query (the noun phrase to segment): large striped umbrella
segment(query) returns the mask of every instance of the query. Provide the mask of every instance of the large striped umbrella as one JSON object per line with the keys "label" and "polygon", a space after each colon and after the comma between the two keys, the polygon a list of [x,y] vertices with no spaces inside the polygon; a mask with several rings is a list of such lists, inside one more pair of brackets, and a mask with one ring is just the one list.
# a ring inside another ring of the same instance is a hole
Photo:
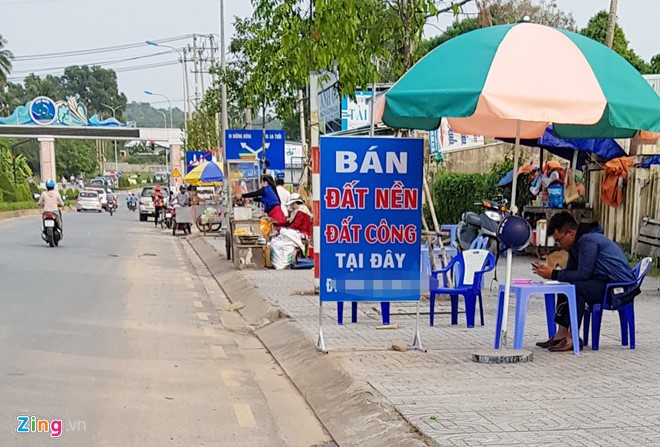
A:
{"label": "large striped umbrella", "polygon": [[[548,125],[553,124],[557,136],[564,138],[629,138],[639,131],[660,132],[660,97],[631,65],[618,54],[600,43],[575,33],[526,22],[516,24],[490,27],[467,33],[450,40],[429,53],[405,74],[378,102],[375,117],[391,127],[430,130],[439,129],[441,117],[446,117],[454,130],[460,133],[515,138],[514,173],[517,169],[520,138],[540,138]],[[502,337],[506,343],[507,310],[511,278],[511,254],[510,250],[507,262]],[[514,175],[511,200],[514,212],[517,182]],[[651,133],[641,137],[659,137]]]}
{"label": "large striped umbrella", "polygon": [[630,138],[639,130],[660,132],[660,98],[636,70],[622,57],[602,44],[579,34],[525,22],[517,24],[489,27],[467,33],[450,40],[427,55],[414,66],[389,90],[380,104],[383,121],[391,127],[430,130],[439,128],[441,117],[448,117],[452,128],[460,133],[515,138],[518,123],[521,138],[539,138],[550,123],[554,123],[555,133],[562,138]]}
{"label": "large striped umbrella", "polygon": [[185,182],[193,186],[221,186],[224,179],[222,168],[216,161],[202,163],[189,172],[184,178],[184,182]]}

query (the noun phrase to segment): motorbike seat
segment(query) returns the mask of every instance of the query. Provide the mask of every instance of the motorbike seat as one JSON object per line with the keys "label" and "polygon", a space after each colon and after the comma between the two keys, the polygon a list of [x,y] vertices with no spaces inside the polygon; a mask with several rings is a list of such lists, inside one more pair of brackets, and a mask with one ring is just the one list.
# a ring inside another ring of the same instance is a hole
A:
{"label": "motorbike seat", "polygon": [[470,225],[477,226],[481,226],[481,217],[477,214],[473,212],[466,212],[465,214],[465,218],[466,222]]}

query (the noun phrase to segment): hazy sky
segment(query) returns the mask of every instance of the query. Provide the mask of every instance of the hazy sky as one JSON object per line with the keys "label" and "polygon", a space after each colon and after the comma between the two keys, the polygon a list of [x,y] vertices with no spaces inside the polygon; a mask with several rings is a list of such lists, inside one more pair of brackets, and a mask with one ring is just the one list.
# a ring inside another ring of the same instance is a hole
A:
{"label": "hazy sky", "polygon": [[[219,34],[219,0],[113,0],[109,1],[87,0],[0,0],[0,32],[8,41],[8,47],[19,57],[141,43],[145,41],[194,34]],[[110,63],[104,65],[118,70],[119,87],[131,100],[157,103],[160,99],[144,95],[144,89],[166,94],[176,106],[182,107],[183,92],[181,64],[155,68],[134,70],[143,65],[177,61],[176,53],[151,56],[164,50],[144,44],[121,50],[75,56],[15,61],[12,80],[16,80],[32,70],[61,74],[61,67],[74,64]],[[657,25],[660,20],[660,0],[619,1],[618,11],[619,21],[632,47],[647,61],[660,51],[660,42]],[[595,12],[609,7],[609,0],[556,0],[560,8],[573,13],[579,27],[583,27]],[[232,32],[233,16],[246,17],[252,13],[251,0],[225,0],[225,21],[227,28],[227,43]],[[442,30],[453,20],[449,13],[434,23]],[[179,49],[193,41],[183,39],[169,43]],[[428,36],[439,34],[439,30],[432,26],[426,26]],[[158,102],[159,107],[167,106]]]}

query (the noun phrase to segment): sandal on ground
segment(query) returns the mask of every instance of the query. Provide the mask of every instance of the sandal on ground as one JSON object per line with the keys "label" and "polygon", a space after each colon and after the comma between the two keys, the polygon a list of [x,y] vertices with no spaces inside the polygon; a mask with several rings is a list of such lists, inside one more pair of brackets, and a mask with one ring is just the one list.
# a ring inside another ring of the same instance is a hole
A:
{"label": "sandal on ground", "polygon": [[552,346],[555,346],[562,342],[565,339],[554,339],[552,338],[548,340],[543,342],[537,342],[536,345],[537,346],[544,349],[547,349]]}
{"label": "sandal on ground", "polygon": [[[568,345],[567,339],[563,339],[562,342],[554,346],[551,346],[547,349],[551,352],[566,352],[573,351],[573,345]],[[582,350],[583,346],[583,342],[580,338],[579,341],[580,350]]]}

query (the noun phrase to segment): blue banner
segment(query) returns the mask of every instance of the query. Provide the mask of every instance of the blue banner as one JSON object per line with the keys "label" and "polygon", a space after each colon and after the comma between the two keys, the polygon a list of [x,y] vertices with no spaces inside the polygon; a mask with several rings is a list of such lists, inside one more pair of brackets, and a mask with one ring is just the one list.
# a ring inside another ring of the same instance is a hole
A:
{"label": "blue banner", "polygon": [[[254,129],[240,129],[236,130],[227,130],[225,134],[225,143],[226,159],[231,160],[248,159],[257,158],[261,161],[262,153],[262,130]],[[267,169],[276,170],[281,170],[285,169],[285,132],[282,130],[266,130],[266,158],[268,162]]]}
{"label": "blue banner", "polygon": [[379,138],[349,137],[322,137],[320,151],[321,212],[320,217],[321,229],[320,301],[418,301],[420,297],[420,261],[423,140],[385,137]]}
{"label": "blue banner", "polygon": [[213,153],[210,151],[185,151],[185,159],[186,165],[185,174],[189,173],[192,170],[196,167],[203,161],[207,161],[209,162],[213,160]]}

